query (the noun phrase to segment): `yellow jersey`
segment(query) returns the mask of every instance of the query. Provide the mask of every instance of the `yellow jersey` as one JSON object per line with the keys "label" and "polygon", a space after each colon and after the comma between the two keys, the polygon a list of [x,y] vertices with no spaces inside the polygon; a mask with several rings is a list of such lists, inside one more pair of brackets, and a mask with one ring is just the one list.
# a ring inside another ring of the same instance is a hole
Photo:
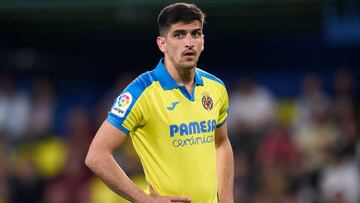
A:
{"label": "yellow jersey", "polygon": [[156,68],[141,75],[131,82],[115,100],[107,119],[113,125],[122,131],[131,136],[134,147],[139,156],[144,169],[146,180],[160,195],[173,195],[188,196],[192,198],[192,203],[217,203],[217,184],[215,138],[215,130],[225,122],[229,105],[227,92],[223,82],[214,76],[196,67],[194,82],[195,84],[191,96],[184,87],[176,83],[164,66],[161,59]]}

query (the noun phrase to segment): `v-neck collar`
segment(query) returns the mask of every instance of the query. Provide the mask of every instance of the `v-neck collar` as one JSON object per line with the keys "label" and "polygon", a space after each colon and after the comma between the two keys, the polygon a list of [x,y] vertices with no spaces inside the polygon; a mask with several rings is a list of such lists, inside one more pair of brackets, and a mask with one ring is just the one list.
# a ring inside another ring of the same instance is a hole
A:
{"label": "v-neck collar", "polygon": [[192,88],[192,92],[191,96],[183,85],[179,85],[169,73],[163,63],[163,59],[160,59],[159,63],[158,64],[154,70],[154,73],[163,89],[165,90],[169,90],[179,88],[182,93],[185,97],[191,101],[194,101],[194,94],[196,86],[200,85],[203,86],[204,84],[200,71],[196,68],[195,70],[194,83],[195,84],[193,90]]}

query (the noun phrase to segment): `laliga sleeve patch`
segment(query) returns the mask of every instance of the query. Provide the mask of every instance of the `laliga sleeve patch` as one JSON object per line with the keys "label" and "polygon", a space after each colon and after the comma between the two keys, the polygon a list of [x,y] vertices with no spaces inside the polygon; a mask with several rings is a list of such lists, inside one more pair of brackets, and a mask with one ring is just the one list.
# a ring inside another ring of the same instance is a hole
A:
{"label": "laliga sleeve patch", "polygon": [[111,110],[111,114],[112,113],[120,117],[124,117],[124,114],[125,116],[127,110],[131,104],[132,102],[132,95],[130,93],[126,92],[126,93],[121,94],[117,99]]}

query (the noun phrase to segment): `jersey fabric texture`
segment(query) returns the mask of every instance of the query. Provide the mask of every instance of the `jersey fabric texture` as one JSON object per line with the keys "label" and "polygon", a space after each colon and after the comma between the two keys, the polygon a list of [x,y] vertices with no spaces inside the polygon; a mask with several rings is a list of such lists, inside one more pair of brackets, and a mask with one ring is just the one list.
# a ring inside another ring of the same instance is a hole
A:
{"label": "jersey fabric texture", "polygon": [[146,181],[161,195],[178,195],[191,197],[193,203],[217,203],[217,196],[216,156],[215,143],[215,130],[225,122],[229,105],[227,92],[223,82],[214,76],[202,70],[197,68],[195,72],[195,83],[191,96],[184,87],[177,84],[167,71],[161,60],[155,69],[144,73],[130,83],[115,101],[107,119],[110,123],[122,131],[131,136],[134,147],[139,156],[145,172]]}

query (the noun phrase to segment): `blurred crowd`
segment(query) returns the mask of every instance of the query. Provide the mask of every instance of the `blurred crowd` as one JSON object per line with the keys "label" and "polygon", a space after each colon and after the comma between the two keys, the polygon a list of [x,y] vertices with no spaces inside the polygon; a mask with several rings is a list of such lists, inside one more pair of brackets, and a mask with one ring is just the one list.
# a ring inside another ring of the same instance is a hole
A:
{"label": "blurred crowd", "polygon": [[[229,136],[234,149],[235,171],[235,202],[258,203],[360,203],[360,176],[359,101],[356,94],[355,79],[349,69],[339,68],[334,74],[331,94],[323,88],[321,76],[314,73],[307,73],[299,87],[300,91],[293,97],[276,97],[272,90],[250,77],[241,77],[229,88],[230,108],[228,120]],[[0,74],[0,203],[100,203],[127,202],[113,193],[84,166],[84,160],[90,143],[97,129],[104,120],[115,98],[120,92],[136,75],[124,72],[107,91],[99,93],[92,105],[78,104],[59,110],[60,103],[74,98],[70,97],[59,99],[60,91],[56,83],[47,77],[34,77],[25,85],[19,85],[16,75]],[[129,139],[115,154],[115,158],[133,181],[144,189],[146,185],[140,163]],[[57,126],[62,126],[60,131]]]}
{"label": "blurred crowd", "polygon": [[359,172],[360,160],[359,119],[359,102],[356,98],[356,90],[355,81],[351,72],[345,68],[341,68],[334,73],[332,96],[323,89],[321,77],[314,73],[307,73],[302,82],[299,94],[293,98],[275,98],[270,90],[249,78],[239,81],[235,89],[230,94],[231,107],[229,121],[229,132],[235,152],[235,186],[236,202],[269,203],[360,203],[360,176]]}

